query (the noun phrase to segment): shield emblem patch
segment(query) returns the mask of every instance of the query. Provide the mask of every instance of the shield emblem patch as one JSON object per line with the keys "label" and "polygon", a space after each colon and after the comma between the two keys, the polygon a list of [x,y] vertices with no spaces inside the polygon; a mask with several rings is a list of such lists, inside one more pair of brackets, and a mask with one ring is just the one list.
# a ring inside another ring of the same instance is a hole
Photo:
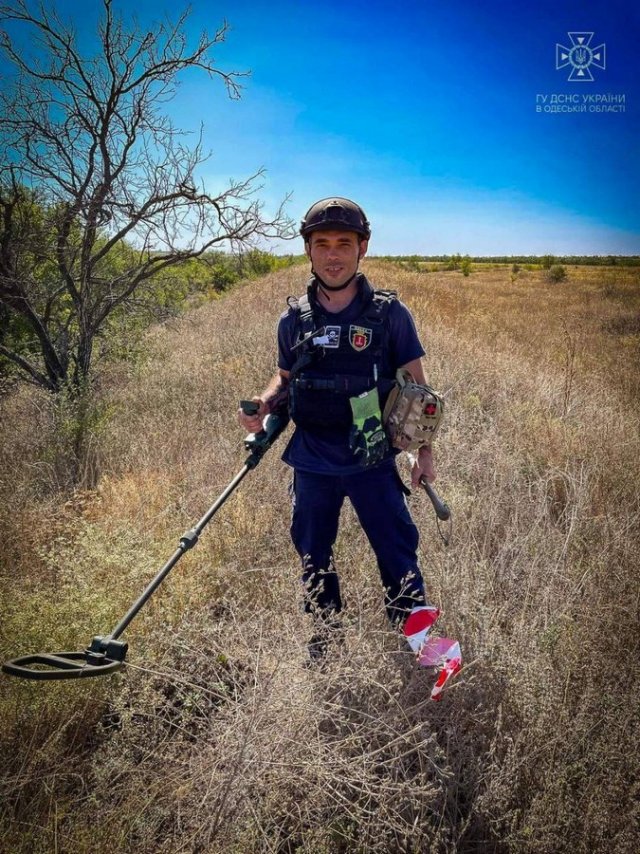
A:
{"label": "shield emblem patch", "polygon": [[361,351],[367,348],[371,342],[372,338],[372,330],[367,328],[351,325],[349,333],[349,341],[352,347],[357,351]]}

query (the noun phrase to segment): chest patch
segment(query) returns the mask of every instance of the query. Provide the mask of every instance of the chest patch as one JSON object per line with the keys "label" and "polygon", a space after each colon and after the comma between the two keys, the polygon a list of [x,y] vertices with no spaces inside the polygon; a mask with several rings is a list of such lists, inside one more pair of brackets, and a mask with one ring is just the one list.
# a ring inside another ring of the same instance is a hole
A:
{"label": "chest patch", "polygon": [[326,348],[338,348],[340,344],[340,338],[341,328],[338,324],[337,326],[325,326],[325,334],[326,342],[322,345]]}
{"label": "chest patch", "polygon": [[368,328],[352,325],[351,324],[349,331],[349,344],[357,351],[362,351],[368,347],[372,339],[372,330]]}
{"label": "chest patch", "polygon": [[[341,328],[340,326],[324,326],[317,333],[313,334],[312,341],[312,345],[324,348],[339,348]],[[300,337],[294,349],[302,343],[304,337]]]}

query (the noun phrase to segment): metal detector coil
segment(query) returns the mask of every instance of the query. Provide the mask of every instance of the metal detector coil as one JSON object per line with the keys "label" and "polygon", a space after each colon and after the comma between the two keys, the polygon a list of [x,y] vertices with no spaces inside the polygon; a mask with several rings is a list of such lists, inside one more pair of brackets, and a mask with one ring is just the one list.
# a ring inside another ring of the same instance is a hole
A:
{"label": "metal detector coil", "polygon": [[[9,675],[32,680],[55,680],[103,676],[114,672],[124,665],[129,644],[117,640],[185,552],[195,546],[202,531],[249,471],[257,466],[265,454],[287,426],[289,416],[274,413],[267,416],[260,432],[246,436],[245,449],[250,452],[243,467],[198,523],[181,537],[176,550],[114,629],[110,635],[93,637],[90,646],[82,651],[32,654],[18,657],[3,664],[2,671]],[[259,405],[251,401],[241,401],[241,406],[246,415],[255,415]]]}
{"label": "metal detector coil", "polygon": [[1,670],[7,674],[34,680],[56,680],[97,676],[112,673],[120,668],[124,663],[128,645],[109,637],[95,636],[87,650],[74,652],[40,653],[23,656],[4,663]]}

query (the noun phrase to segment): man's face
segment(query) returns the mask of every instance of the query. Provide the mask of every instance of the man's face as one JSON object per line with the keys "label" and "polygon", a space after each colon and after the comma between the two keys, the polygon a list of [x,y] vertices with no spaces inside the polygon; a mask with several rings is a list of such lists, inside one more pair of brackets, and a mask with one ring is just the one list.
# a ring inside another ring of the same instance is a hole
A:
{"label": "man's face", "polygon": [[306,253],[311,260],[315,271],[329,286],[338,287],[348,281],[356,271],[359,259],[365,255],[367,249],[368,241],[364,240],[355,232],[332,230],[313,232],[310,236],[310,241],[304,245]]}

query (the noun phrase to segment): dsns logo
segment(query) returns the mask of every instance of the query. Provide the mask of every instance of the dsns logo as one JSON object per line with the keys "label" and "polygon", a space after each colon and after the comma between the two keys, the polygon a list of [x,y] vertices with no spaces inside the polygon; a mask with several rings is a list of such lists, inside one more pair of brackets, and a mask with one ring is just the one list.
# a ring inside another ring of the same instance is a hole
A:
{"label": "dsns logo", "polygon": [[591,42],[594,36],[594,32],[569,32],[568,35],[571,42],[571,48],[556,43],[556,71],[571,65],[571,71],[567,80],[574,82],[592,82],[594,78],[590,70],[591,66],[604,70],[606,66],[606,47],[604,42],[596,47],[591,47]]}

